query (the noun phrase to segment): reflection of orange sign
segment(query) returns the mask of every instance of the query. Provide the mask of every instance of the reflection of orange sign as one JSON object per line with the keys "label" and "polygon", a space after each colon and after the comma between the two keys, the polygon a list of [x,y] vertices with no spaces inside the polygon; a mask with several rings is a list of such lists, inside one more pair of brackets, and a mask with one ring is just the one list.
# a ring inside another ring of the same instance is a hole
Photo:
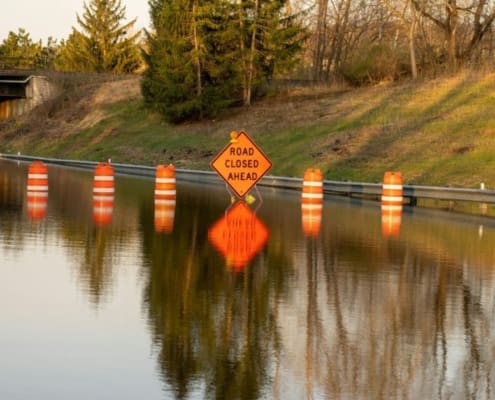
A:
{"label": "reflection of orange sign", "polygon": [[209,229],[208,236],[210,241],[219,252],[223,254],[227,261],[227,265],[233,267],[237,271],[241,271],[246,264],[263,248],[268,238],[269,234],[268,230],[261,220],[254,214],[244,201],[238,201],[228,210],[226,214]]}
{"label": "reflection of orange sign", "polygon": [[240,133],[233,132],[231,141],[216,157],[211,163],[211,167],[217,172],[234,191],[237,196],[241,198],[246,195],[249,191],[263,176],[272,166],[271,162],[246,133],[241,131]]}

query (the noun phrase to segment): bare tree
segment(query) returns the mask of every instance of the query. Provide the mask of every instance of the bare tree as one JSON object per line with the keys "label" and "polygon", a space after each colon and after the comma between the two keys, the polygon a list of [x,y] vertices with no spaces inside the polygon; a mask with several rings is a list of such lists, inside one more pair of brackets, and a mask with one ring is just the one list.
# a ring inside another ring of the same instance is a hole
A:
{"label": "bare tree", "polygon": [[[443,34],[446,45],[445,46],[446,58],[449,66],[454,70],[456,69],[459,61],[464,61],[470,56],[486,34],[492,25],[495,18],[495,5],[489,0],[480,0],[471,2],[454,0],[435,1],[419,0],[412,0],[412,3],[418,12],[434,24]],[[460,40],[462,30],[465,36],[471,38],[464,44]]]}
{"label": "bare tree", "polygon": [[346,33],[348,28],[349,18],[351,7],[351,0],[343,0],[336,2],[332,1],[333,8],[335,11],[335,16],[334,33],[329,55],[329,59],[327,65],[326,75],[328,80],[328,78],[332,69],[335,71],[339,71],[341,67]]}
{"label": "bare tree", "polygon": [[479,0],[476,5],[473,4],[472,20],[473,28],[470,41],[462,56],[465,58],[469,57],[485,36],[489,31],[495,18],[495,4],[494,4],[488,0]]}
{"label": "bare tree", "polygon": [[392,15],[397,21],[397,28],[405,32],[408,40],[408,49],[412,79],[416,79],[418,75],[417,59],[416,52],[416,37],[418,20],[419,14],[412,3],[412,0],[384,0],[384,3]]}
{"label": "bare tree", "polygon": [[366,2],[358,0],[311,0],[292,0],[292,6],[300,9],[311,5],[313,11],[308,14],[307,26],[311,29],[311,38],[307,51],[306,66],[313,80],[320,81],[329,81],[344,77],[352,80],[357,76],[356,82],[395,78],[402,75],[407,69],[413,78],[418,77],[420,67],[422,71],[435,71],[438,66],[454,72],[459,66],[475,60],[478,67],[482,62],[490,61],[495,45],[492,29],[495,18],[495,0],[371,0]]}

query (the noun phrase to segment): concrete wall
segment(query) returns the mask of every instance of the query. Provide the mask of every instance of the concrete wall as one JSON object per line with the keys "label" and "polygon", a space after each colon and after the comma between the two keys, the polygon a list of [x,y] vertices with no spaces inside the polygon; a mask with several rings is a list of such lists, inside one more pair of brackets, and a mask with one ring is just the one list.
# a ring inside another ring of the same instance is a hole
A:
{"label": "concrete wall", "polygon": [[26,98],[22,99],[14,99],[0,102],[0,120],[5,120],[11,118],[16,117],[32,110],[32,109],[55,96],[57,92],[56,86],[43,76],[31,76],[25,87]]}

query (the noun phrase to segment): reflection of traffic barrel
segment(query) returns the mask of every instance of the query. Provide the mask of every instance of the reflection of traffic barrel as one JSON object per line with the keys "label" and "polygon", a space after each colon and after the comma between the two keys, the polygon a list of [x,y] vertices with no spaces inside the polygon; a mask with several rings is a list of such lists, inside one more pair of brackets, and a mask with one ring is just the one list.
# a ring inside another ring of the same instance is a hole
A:
{"label": "reflection of traffic barrel", "polygon": [[176,186],[175,167],[171,164],[166,166],[162,165],[157,165],[156,169],[154,199],[155,227],[156,232],[171,233],[173,229],[176,203]]}
{"label": "reflection of traffic barrel", "polygon": [[98,225],[106,225],[110,223],[112,219],[114,199],[114,171],[112,166],[108,163],[99,163],[95,168],[94,174],[93,191],[93,216],[94,222]]}
{"label": "reflection of traffic barrel", "polygon": [[400,233],[401,222],[402,212],[402,205],[386,205],[382,204],[381,210],[382,234],[384,236],[398,236]]}
{"label": "reflection of traffic barrel", "polygon": [[305,236],[317,236],[320,231],[323,206],[323,177],[321,171],[318,169],[307,169],[304,175],[301,201],[302,221],[302,228]]}
{"label": "reflection of traffic barrel", "polygon": [[381,204],[382,235],[386,236],[397,236],[400,232],[403,202],[403,183],[402,174],[399,172],[386,172],[384,176],[382,191]]}
{"label": "reflection of traffic barrel", "polygon": [[27,209],[28,215],[31,219],[36,220],[44,218],[46,214],[48,197],[48,168],[42,161],[35,161],[29,165],[28,171],[27,192]]}

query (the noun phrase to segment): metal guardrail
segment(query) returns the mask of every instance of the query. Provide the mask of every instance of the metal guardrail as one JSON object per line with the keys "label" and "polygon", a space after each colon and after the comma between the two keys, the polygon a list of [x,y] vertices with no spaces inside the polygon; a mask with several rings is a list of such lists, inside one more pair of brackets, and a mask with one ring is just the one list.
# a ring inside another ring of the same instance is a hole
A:
{"label": "metal guardrail", "polygon": [[[416,198],[453,201],[464,201],[484,203],[495,203],[495,190],[429,186],[403,185],[403,196],[409,199],[410,204],[414,205]],[[382,183],[369,183],[323,180],[324,193],[328,194],[379,199],[382,191]],[[24,162],[41,161],[50,164],[92,171],[99,162],[89,161],[70,160],[7,154],[0,154],[0,158]],[[183,169],[176,169],[176,180],[200,183],[224,184],[223,180],[213,171],[206,171]],[[272,176],[268,175],[261,179],[257,186],[273,187],[281,189],[302,190],[302,178]],[[155,177],[155,167],[150,166],[116,163],[112,163],[116,174],[151,178]]]}

